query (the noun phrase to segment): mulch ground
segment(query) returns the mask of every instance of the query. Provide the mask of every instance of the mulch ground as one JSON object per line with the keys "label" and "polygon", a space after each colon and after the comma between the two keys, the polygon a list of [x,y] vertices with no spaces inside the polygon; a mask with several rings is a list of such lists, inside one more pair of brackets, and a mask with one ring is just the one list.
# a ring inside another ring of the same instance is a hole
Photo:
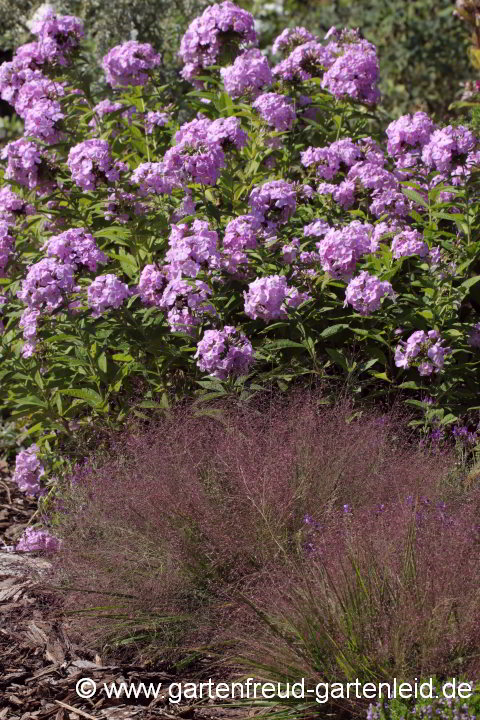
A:
{"label": "mulch ground", "polygon": [[0,720],[96,720],[149,720],[186,718],[190,720],[235,719],[248,717],[253,714],[252,710],[220,707],[212,701],[195,705],[169,703],[168,698],[146,699],[110,699],[97,693],[97,697],[81,700],[74,687],[80,678],[92,678],[100,688],[103,683],[162,683],[162,688],[183,679],[169,675],[166,668],[106,664],[95,648],[86,647],[69,625],[68,618],[63,614],[61,598],[45,589],[50,565],[46,559],[26,554],[10,552],[7,548],[15,544],[35,510],[35,503],[23,495],[9,479],[9,468],[0,461]]}

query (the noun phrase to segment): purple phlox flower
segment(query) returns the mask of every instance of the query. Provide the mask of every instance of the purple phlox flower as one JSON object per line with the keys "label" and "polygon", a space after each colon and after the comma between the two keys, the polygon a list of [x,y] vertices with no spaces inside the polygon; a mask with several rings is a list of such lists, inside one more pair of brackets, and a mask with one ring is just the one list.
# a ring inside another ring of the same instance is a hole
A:
{"label": "purple phlox flower", "polygon": [[313,221],[304,227],[304,237],[322,237],[331,229],[327,221],[322,219],[318,219]]}
{"label": "purple phlox flower", "polygon": [[249,199],[249,204],[252,209],[253,213],[262,223],[267,230],[274,229],[277,223],[284,224],[294,214],[296,207],[296,193],[293,185],[284,180],[275,180],[263,184],[254,188],[251,193]]}
{"label": "purple phlox flower", "polygon": [[141,273],[139,283],[137,289],[143,303],[150,306],[160,306],[163,292],[168,282],[166,270],[153,264],[149,264],[144,267]]}
{"label": "purple phlox flower", "polygon": [[152,134],[155,128],[165,126],[170,120],[170,116],[167,112],[161,111],[148,111],[145,117],[145,127],[147,134]]}
{"label": "purple phlox flower", "polygon": [[27,204],[24,199],[14,192],[7,186],[0,188],[0,221],[7,223],[10,226],[16,223],[17,218],[23,215],[29,215],[35,213],[33,206]]}
{"label": "purple phlox flower", "polygon": [[24,116],[25,126],[25,134],[39,139],[46,143],[52,144],[61,141],[64,136],[60,128],[65,117],[60,104],[56,101],[44,99],[36,102],[34,106],[26,111]]}
{"label": "purple phlox flower", "polygon": [[46,251],[47,257],[57,257],[75,268],[78,265],[83,265],[95,273],[98,264],[105,264],[108,260],[107,256],[99,249],[93,236],[82,228],[72,228],[58,235],[52,236],[45,242],[42,249]]}
{"label": "purple phlox flower", "polygon": [[321,84],[322,88],[327,89],[337,98],[341,99],[347,97],[369,104],[374,104],[379,101],[380,95],[377,85],[379,78],[379,65],[375,46],[365,40],[360,40],[351,44],[345,44],[340,50],[341,54],[337,57],[324,74]]}
{"label": "purple phlox flower", "polygon": [[166,174],[184,178],[184,183],[194,182],[210,186],[215,185],[222,170],[225,166],[225,155],[219,143],[200,138],[192,139],[183,140],[165,153],[163,162]]}
{"label": "purple phlox flower", "polygon": [[241,127],[240,119],[236,117],[229,117],[227,118],[219,118],[213,121],[208,128],[207,139],[211,142],[219,144],[225,152],[232,147],[234,147],[239,150],[243,148],[247,143],[248,139],[247,133]]}
{"label": "purple phlox flower", "polygon": [[301,162],[306,167],[315,166],[317,176],[330,181],[341,170],[347,170],[357,163],[362,157],[362,152],[358,145],[350,138],[345,138],[334,142],[329,146],[321,148],[311,147],[301,153]]}
{"label": "purple phlox flower", "polygon": [[262,230],[261,226],[261,222],[255,215],[242,215],[232,220],[227,224],[223,241],[223,251],[222,266],[227,273],[234,274],[238,273],[240,269],[248,264],[248,256],[245,251],[257,249],[257,239],[261,234]]}
{"label": "purple phlox flower", "polygon": [[0,277],[5,277],[5,269],[14,248],[14,240],[9,231],[9,225],[0,219]]}
{"label": "purple phlox flower", "polygon": [[38,320],[41,316],[40,310],[30,308],[26,308],[23,312],[20,318],[19,325],[23,330],[23,337],[25,341],[21,351],[22,357],[27,358],[31,357],[37,349],[37,324]]}
{"label": "purple phlox flower", "polygon": [[353,275],[358,261],[363,255],[373,252],[376,248],[375,244],[372,245],[373,226],[368,223],[362,223],[358,221],[354,221],[343,228],[330,228],[316,245],[319,252],[320,259],[323,270],[336,278],[347,279]]}
{"label": "purple phlox flower", "polygon": [[25,118],[30,111],[41,101],[50,101],[57,104],[51,105],[59,111],[61,110],[58,100],[66,93],[63,84],[52,80],[41,75],[36,75],[30,80],[26,81],[18,92],[15,102],[15,110],[20,117]]}
{"label": "purple phlox flower", "polygon": [[139,185],[139,194],[144,197],[150,194],[165,194],[170,195],[173,189],[184,187],[179,171],[167,170],[164,162],[146,162],[141,164],[133,171],[130,183]]}
{"label": "purple phlox flower", "polygon": [[37,456],[38,450],[38,446],[34,443],[26,450],[20,451],[16,457],[16,463],[12,480],[16,482],[20,490],[31,496],[38,496],[43,492],[40,483],[40,479],[45,473],[44,468]]}
{"label": "purple phlox flower", "polygon": [[296,117],[293,101],[289,97],[275,93],[264,93],[257,98],[251,107],[257,110],[263,119],[277,131],[283,131],[290,130]]}
{"label": "purple phlox flower", "polygon": [[344,306],[348,304],[352,305],[354,309],[362,315],[368,315],[381,307],[381,300],[387,296],[394,300],[395,296],[392,286],[388,281],[381,281],[375,276],[370,275],[367,271],[363,271],[350,281],[346,290]]}
{"label": "purple phlox flower", "polygon": [[196,219],[193,223],[191,229],[186,224],[172,225],[169,241],[169,249],[165,256],[167,273],[170,279],[183,276],[194,277],[203,269],[214,269],[220,267],[220,254],[217,248],[218,244],[218,234],[209,228],[208,222]]}
{"label": "purple phlox flower", "polygon": [[216,316],[216,310],[209,301],[212,292],[205,282],[198,280],[193,281],[177,277],[169,281],[164,291],[159,306],[167,311],[167,321],[172,332],[183,332],[193,336],[196,332],[196,328],[207,315]]}
{"label": "purple phlox flower", "polygon": [[427,332],[419,330],[414,332],[406,341],[401,341],[395,351],[395,366],[406,369],[415,364],[418,368],[420,375],[429,375],[442,369],[445,355],[451,352],[450,348],[444,347],[443,342],[439,335],[438,331],[432,330]]}
{"label": "purple phlox flower", "polygon": [[36,188],[39,184],[39,171],[43,163],[43,161],[40,149],[34,142],[25,140],[22,138],[6,145],[3,149],[1,155],[2,159],[7,159],[8,163],[5,172],[5,178],[12,180],[30,189]]}
{"label": "purple phlox flower", "polygon": [[218,63],[220,56],[224,52],[231,56],[235,54],[240,46],[249,43],[254,43],[257,38],[254,28],[254,18],[250,13],[228,1],[206,8],[202,15],[193,20],[181,40],[179,55],[185,64],[181,74],[187,80],[192,80],[196,75],[200,74],[202,69]]}
{"label": "purple phlox flower", "polygon": [[107,82],[113,87],[141,86],[145,85],[148,81],[151,71],[161,63],[161,57],[149,43],[140,43],[134,40],[130,40],[111,49],[103,59],[102,66],[105,72]]}
{"label": "purple phlox flower", "polygon": [[220,379],[225,379],[230,375],[246,375],[253,360],[253,349],[251,343],[245,335],[232,326],[226,326],[221,330],[206,330],[202,338],[198,344],[195,359],[200,370]]}
{"label": "purple phlox flower", "polygon": [[46,531],[28,527],[24,532],[19,541],[15,547],[15,551],[20,552],[32,552],[37,551],[51,553],[58,551],[61,541]]}
{"label": "purple phlox flower", "polygon": [[480,348],[480,323],[477,323],[471,328],[468,341],[471,346],[475,348]]}
{"label": "purple phlox flower", "polygon": [[17,296],[31,308],[41,309],[50,312],[60,307],[65,299],[65,295],[74,290],[73,266],[67,263],[63,263],[52,257],[48,257],[29,267],[26,277],[23,281],[21,289],[17,292]]}
{"label": "purple phlox flower", "polygon": [[421,233],[414,229],[412,230],[405,230],[394,236],[391,247],[393,257],[396,259],[403,257],[414,255],[418,255],[423,258],[427,256],[429,252],[428,244],[424,241]]}
{"label": "purple phlox flower", "polygon": [[77,49],[84,34],[84,29],[82,21],[78,17],[67,15],[57,15],[52,9],[43,15],[32,27],[32,31],[38,38],[38,44],[41,52],[47,62],[53,65],[57,64],[62,66],[66,66],[70,64],[72,55]]}
{"label": "purple phlox flower", "polygon": [[288,286],[285,276],[274,275],[258,278],[249,284],[248,291],[244,293],[245,302],[244,311],[247,316],[253,319],[261,319],[265,321],[287,317],[287,311],[289,307],[296,307],[308,298],[305,294],[299,293],[297,289]]}
{"label": "purple phlox flower", "polygon": [[314,35],[305,28],[300,26],[292,28],[286,28],[275,40],[272,47],[272,53],[277,54],[281,53],[286,54],[291,53],[294,48],[311,41],[316,41],[317,39]]}
{"label": "purple phlox flower", "polygon": [[286,263],[290,264],[294,262],[297,256],[300,243],[299,239],[294,238],[288,243],[283,245],[281,249],[282,259]]}
{"label": "purple phlox flower", "polygon": [[221,76],[224,83],[225,91],[233,98],[238,98],[244,96],[257,97],[263,90],[271,85],[273,81],[273,76],[267,59],[259,49],[253,48],[245,52],[237,57],[232,65],[221,69]]}
{"label": "purple phlox flower", "polygon": [[474,150],[478,142],[474,133],[462,125],[454,127],[450,125],[449,126],[435,130],[432,134],[428,143],[423,147],[422,156],[422,160],[429,168],[434,169],[442,173],[447,173],[453,169],[453,163],[456,162],[458,166],[464,164],[469,153]]}
{"label": "purple phlox flower", "polygon": [[77,186],[85,190],[94,190],[100,182],[105,182],[112,183],[118,181],[122,172],[126,172],[128,168],[123,162],[118,161],[114,161],[110,153],[109,143],[105,140],[89,139],[78,144],[71,148],[68,155],[67,164],[71,172],[73,179]]}
{"label": "purple phlox flower", "polygon": [[106,275],[97,276],[90,285],[87,290],[87,298],[89,307],[92,309],[92,316],[96,318],[100,317],[108,308],[113,308],[118,309],[131,294],[127,285],[120,281],[116,275],[112,274],[104,274]]}
{"label": "purple phlox flower", "polygon": [[417,112],[411,115],[409,114],[402,116],[388,126],[386,130],[388,141],[387,145],[388,153],[395,158],[397,167],[402,168],[409,168],[416,164],[420,158],[421,152],[424,146],[428,143],[435,128],[435,125],[425,112]]}
{"label": "purple phlox flower", "polygon": [[273,68],[273,75],[280,80],[288,82],[304,82],[309,80],[313,77],[321,77],[326,69],[330,67],[335,61],[335,56],[329,49],[317,41],[313,40],[296,47],[287,58]]}

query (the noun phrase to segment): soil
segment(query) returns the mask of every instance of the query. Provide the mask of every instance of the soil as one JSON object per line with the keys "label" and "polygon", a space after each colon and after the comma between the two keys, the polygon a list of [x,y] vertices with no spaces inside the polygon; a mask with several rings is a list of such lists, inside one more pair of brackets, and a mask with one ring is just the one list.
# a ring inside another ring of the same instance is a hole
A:
{"label": "soil", "polygon": [[[169,703],[168,696],[160,695],[155,699],[121,697],[117,699],[107,698],[101,690],[92,699],[82,699],[77,695],[76,686],[81,678],[93,679],[99,689],[105,683],[162,683],[163,688],[182,679],[169,673],[167,668],[124,664],[116,665],[105,663],[96,648],[87,647],[69,625],[69,620],[63,611],[61,596],[48,588],[49,560],[30,553],[15,553],[11,549],[25,529],[36,510],[36,502],[28,498],[9,480],[9,467],[0,460],[0,720],[131,720],[176,720],[181,717],[190,720],[212,720],[245,718],[257,713],[259,709],[224,707],[211,700],[192,705]],[[194,678],[183,678],[190,683]]]}

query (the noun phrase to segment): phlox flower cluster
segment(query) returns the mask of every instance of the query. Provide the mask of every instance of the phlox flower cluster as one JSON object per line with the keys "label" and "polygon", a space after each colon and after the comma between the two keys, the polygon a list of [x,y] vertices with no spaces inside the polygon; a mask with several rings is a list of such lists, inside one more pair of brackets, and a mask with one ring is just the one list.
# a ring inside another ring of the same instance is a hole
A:
{"label": "phlox flower cluster", "polygon": [[32,33],[38,37],[38,48],[45,61],[52,65],[68,66],[71,61],[73,53],[77,50],[81,40],[84,35],[84,29],[82,21],[77,16],[63,15],[57,15],[53,10],[49,10],[38,21],[33,24]]}
{"label": "phlox flower cluster", "polygon": [[5,277],[5,269],[14,248],[14,239],[9,233],[9,225],[1,219],[0,222],[0,277]]}
{"label": "phlox flower cluster", "polygon": [[257,98],[251,107],[257,110],[263,119],[277,131],[285,131],[291,129],[296,116],[293,101],[289,97],[275,93],[264,93]]}
{"label": "phlox flower cluster", "polygon": [[19,322],[19,326],[23,331],[23,337],[25,341],[22,350],[22,357],[27,358],[32,356],[36,349],[37,345],[37,331],[38,327],[37,324],[41,314],[40,310],[33,308],[27,307],[22,314]]}
{"label": "phlox flower cluster", "polygon": [[225,90],[233,99],[245,96],[256,97],[264,89],[270,86],[273,81],[273,76],[267,59],[260,50],[253,48],[245,52],[237,57],[232,65],[221,69],[221,76],[224,83]]}
{"label": "phlox flower cluster", "polygon": [[253,351],[252,344],[245,335],[232,326],[226,326],[221,330],[206,330],[197,346],[197,350],[194,357],[200,370],[212,376],[224,380],[230,375],[246,375],[253,360]]}
{"label": "phlox flower cluster", "polygon": [[354,221],[343,228],[330,228],[324,235],[323,239],[316,244],[323,270],[336,278],[347,279],[353,275],[357,263],[362,256],[376,250],[376,244],[372,235],[374,226],[358,221]]}
{"label": "phlox flower cluster", "polygon": [[97,264],[105,264],[108,260],[106,255],[99,249],[93,236],[82,228],[72,228],[58,235],[51,236],[44,244],[43,249],[46,250],[47,257],[56,257],[75,268],[79,265],[83,265],[93,272],[97,270]]}
{"label": "phlox flower cluster", "polygon": [[304,27],[297,26],[293,28],[286,28],[275,40],[272,47],[272,52],[275,54],[290,54],[294,48],[305,43],[316,40],[316,37]]}
{"label": "phlox flower cluster", "polygon": [[191,230],[187,224],[172,225],[169,241],[169,248],[165,256],[166,268],[169,278],[182,277],[194,277],[203,269],[214,269],[220,267],[220,254],[217,248],[218,242],[218,234],[210,229],[207,221],[194,220]]}
{"label": "phlox flower cluster", "polygon": [[391,284],[386,281],[380,281],[376,276],[370,275],[367,271],[362,271],[349,282],[346,290],[344,306],[350,304],[360,314],[366,316],[381,308],[381,301],[384,297],[388,296],[394,299],[395,295]]}
{"label": "phlox flower cluster", "polygon": [[111,87],[143,86],[148,82],[150,72],[161,64],[161,57],[153,48],[149,43],[140,43],[134,40],[130,40],[113,48],[107,53],[103,59],[102,64],[107,81]]}
{"label": "phlox flower cluster", "polygon": [[379,101],[380,95],[377,85],[379,77],[379,65],[375,47],[366,41],[362,40],[356,43],[344,45],[342,52],[329,67],[323,77],[321,85],[323,89],[328,89],[336,98],[341,99],[347,97],[369,104],[374,104]]}
{"label": "phlox flower cluster", "polygon": [[288,308],[295,308],[310,298],[306,293],[300,293],[296,288],[288,286],[286,277],[277,275],[258,278],[249,284],[248,291],[244,292],[244,311],[247,316],[253,319],[261,319],[265,321],[287,317],[287,312]]}
{"label": "phlox flower cluster", "polygon": [[197,280],[193,281],[177,277],[169,281],[166,286],[159,304],[161,308],[167,311],[167,321],[172,332],[182,332],[194,336],[196,331],[196,327],[200,324],[206,316],[216,316],[216,310],[209,301],[212,291],[204,281]]}
{"label": "phlox flower cluster", "polygon": [[414,230],[404,230],[398,234],[393,238],[391,248],[393,257],[396,259],[407,256],[418,255],[421,257],[427,257],[429,250],[427,243],[423,240],[423,236],[418,231],[413,229]]}
{"label": "phlox flower cluster", "polygon": [[392,219],[405,217],[409,211],[409,202],[401,190],[401,185],[396,175],[385,167],[386,159],[382,151],[370,137],[355,143],[348,137],[323,148],[308,148],[301,156],[302,164],[306,167],[314,166],[317,176],[331,180],[337,179],[337,173],[346,174],[339,184],[323,182],[318,185],[317,190],[319,194],[330,194],[337,203],[346,209],[352,206],[356,196],[361,189],[369,191],[371,195],[370,211],[377,217],[387,214]]}
{"label": "phlox flower cluster", "polygon": [[223,50],[232,54],[243,44],[254,43],[257,38],[254,28],[254,18],[250,13],[238,7],[234,3],[227,1],[208,7],[201,16],[194,19],[183,36],[181,42],[179,54],[185,65],[182,71],[182,76],[187,80],[191,80],[202,71],[201,70],[217,63]]}
{"label": "phlox flower cluster", "polygon": [[41,260],[30,267],[19,291],[16,295],[31,308],[52,312],[61,306],[67,294],[74,290],[74,279],[73,275],[74,269],[72,265],[60,262],[57,258],[48,257]]}
{"label": "phlox flower cluster", "polygon": [[298,46],[291,52],[289,56],[273,68],[273,75],[279,80],[286,82],[304,82],[309,80],[313,77],[321,77],[325,69],[331,66],[334,61],[334,56],[328,48],[324,46],[316,40],[312,40]]}
{"label": "phlox flower cluster", "polygon": [[308,224],[304,226],[304,237],[323,237],[330,228],[328,222],[322,219],[317,219]]}
{"label": "phlox flower cluster", "polygon": [[225,155],[221,147],[217,142],[205,140],[200,138],[185,139],[167,151],[164,156],[164,167],[167,174],[182,177],[184,184],[191,182],[212,186],[216,184],[221,171],[225,166]]}
{"label": "phlox flower cluster", "polygon": [[263,184],[254,188],[251,192],[249,198],[249,204],[253,213],[262,223],[267,229],[271,229],[275,228],[277,224],[282,224],[286,223],[296,210],[296,192],[294,186],[290,183],[284,180],[275,180]]}
{"label": "phlox flower cluster", "polygon": [[2,159],[7,159],[7,167],[5,171],[5,178],[13,181],[30,189],[36,188],[40,183],[39,172],[42,162],[42,157],[39,147],[33,142],[22,138],[9,143],[3,148],[1,155]]}
{"label": "phlox flower cluster", "polygon": [[63,139],[64,135],[60,129],[61,124],[65,117],[59,102],[54,100],[42,99],[35,103],[33,107],[26,112],[24,130],[26,135],[35,137],[46,143],[51,144],[59,142]]}
{"label": "phlox flower cluster", "polygon": [[470,345],[475,348],[480,348],[480,322],[476,323],[470,331],[468,340]]}
{"label": "phlox flower cluster", "polygon": [[445,355],[450,352],[450,348],[444,347],[438,331],[432,330],[427,332],[420,330],[415,332],[405,341],[401,341],[395,351],[395,366],[405,369],[413,366],[417,367],[420,375],[427,376],[439,371],[443,368]]}
{"label": "phlox flower cluster", "polygon": [[168,113],[161,111],[148,111],[145,117],[145,127],[147,134],[152,134],[157,127],[163,127],[170,121],[170,117]]}
{"label": "phlox flower cluster", "polygon": [[0,220],[4,222],[9,226],[15,224],[17,218],[23,215],[29,215],[34,213],[34,209],[33,206],[27,204],[24,199],[14,192],[7,186],[0,188]]}
{"label": "phlox flower cluster", "polygon": [[78,144],[70,149],[67,161],[73,179],[77,186],[85,190],[95,190],[100,182],[107,182],[111,183],[119,181],[121,172],[127,171],[127,166],[122,162],[118,161],[114,161],[110,153],[109,143],[105,140],[89,139]]}
{"label": "phlox flower cluster", "polygon": [[100,317],[108,308],[114,308],[118,310],[131,293],[127,285],[121,281],[115,274],[105,274],[105,275],[97,276],[90,285],[87,290],[87,299],[89,307],[92,309],[92,316],[96,318]]}
{"label": "phlox flower cluster", "polygon": [[402,116],[388,125],[386,129],[386,134],[388,139],[387,146],[388,153],[395,159],[397,167],[404,168],[408,168],[415,165],[421,154],[423,147],[428,143],[435,128],[433,121],[423,112],[417,112],[411,115],[409,114]]}
{"label": "phlox flower cluster", "polygon": [[175,140],[177,144],[186,143],[194,143],[200,140],[210,143],[216,143],[226,151],[234,146],[239,150],[246,145],[248,139],[248,135],[241,127],[239,119],[235,117],[219,118],[213,121],[205,117],[198,115],[195,119],[182,125],[175,135]]}
{"label": "phlox flower cluster", "polygon": [[60,540],[44,530],[36,529],[28,527],[20,538],[15,547],[15,551],[20,552],[41,552],[52,553],[57,551],[60,546]]}
{"label": "phlox flower cluster", "polygon": [[19,116],[25,119],[29,110],[33,109],[36,103],[43,100],[57,100],[65,94],[65,90],[62,83],[50,79],[41,75],[37,74],[25,82],[19,90],[14,105],[16,111]]}
{"label": "phlox flower cluster", "polygon": [[168,282],[167,274],[163,267],[161,270],[157,265],[151,264],[147,264],[142,270],[138,284],[137,291],[143,303],[149,306],[161,306],[163,292]]}
{"label": "phlox flower cluster", "polygon": [[351,168],[356,162],[362,158],[362,152],[359,146],[350,138],[346,138],[333,142],[330,146],[322,148],[310,147],[301,153],[301,161],[304,167],[314,166],[319,177],[329,180],[333,178],[339,171]]}
{"label": "phlox flower cluster", "polygon": [[182,187],[182,183],[180,175],[178,171],[171,172],[166,170],[165,162],[147,162],[139,164],[131,176],[131,183],[139,185],[138,193],[143,197],[152,194],[165,194],[170,195],[174,187]]}
{"label": "phlox flower cluster", "polygon": [[35,443],[25,450],[22,450],[17,454],[15,468],[12,480],[16,482],[20,490],[31,496],[39,496],[42,492],[40,481],[41,477],[45,474],[44,468],[37,455],[38,451],[38,446]]}
{"label": "phlox flower cluster", "polygon": [[226,227],[223,242],[223,249],[222,266],[229,274],[236,274],[248,265],[248,257],[245,250],[254,250],[257,246],[257,239],[261,233],[261,222],[255,215],[242,215],[230,221]]}
{"label": "phlox flower cluster", "polygon": [[447,173],[452,171],[454,163],[461,165],[468,161],[468,155],[477,147],[477,139],[473,132],[461,125],[454,127],[450,125],[434,131],[431,136],[428,143],[423,147],[422,154],[422,160],[428,168],[434,169],[442,173]]}

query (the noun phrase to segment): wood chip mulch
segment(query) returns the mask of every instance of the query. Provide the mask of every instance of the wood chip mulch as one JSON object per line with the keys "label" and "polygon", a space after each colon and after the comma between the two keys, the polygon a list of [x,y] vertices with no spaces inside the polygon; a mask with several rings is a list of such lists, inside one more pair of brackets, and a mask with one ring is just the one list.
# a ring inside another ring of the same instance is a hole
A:
{"label": "wood chip mulch", "polygon": [[152,669],[139,666],[105,664],[94,648],[85,647],[69,626],[68,619],[62,612],[61,598],[45,590],[45,579],[51,566],[47,559],[24,553],[16,553],[6,549],[16,543],[35,511],[35,502],[24,496],[8,478],[8,467],[0,461],[0,720],[154,720],[163,719],[214,720],[247,718],[255,713],[251,710],[220,707],[212,701],[196,705],[170,704],[167,698],[146,699],[108,698],[101,693],[91,699],[80,699],[74,687],[80,678],[92,678],[100,688],[103,683],[162,683],[162,688],[183,679],[169,675],[165,668]]}

